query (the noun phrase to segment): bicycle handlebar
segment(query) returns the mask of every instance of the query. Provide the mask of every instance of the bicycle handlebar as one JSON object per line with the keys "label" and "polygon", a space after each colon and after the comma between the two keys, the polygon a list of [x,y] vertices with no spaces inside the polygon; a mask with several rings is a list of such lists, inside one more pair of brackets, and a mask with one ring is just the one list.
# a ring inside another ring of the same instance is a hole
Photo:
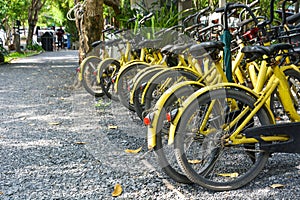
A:
{"label": "bicycle handlebar", "polygon": [[[224,29],[227,30],[228,30],[228,17],[229,17],[227,13],[228,11],[233,10],[239,8],[243,8],[248,11],[255,23],[256,24],[258,24],[258,21],[250,7],[254,6],[257,2],[256,1],[248,5],[243,4],[239,3],[227,3],[225,6],[225,7],[218,8],[214,11],[217,12],[223,12],[224,14]],[[229,14],[230,15],[231,15],[236,12],[235,11]]]}
{"label": "bicycle handlebar", "polygon": [[282,4],[282,25],[281,23],[282,27],[285,23],[286,24],[287,19],[285,10],[285,6],[287,2],[295,3],[298,1],[296,0],[284,0]]}
{"label": "bicycle handlebar", "polygon": [[142,18],[143,19],[139,20],[139,24],[143,24],[144,23],[148,20],[153,16],[153,13],[152,12],[150,13]]}
{"label": "bicycle handlebar", "polygon": [[102,30],[102,33],[110,32],[110,31],[114,30],[114,27],[112,27]]}
{"label": "bicycle handlebar", "polygon": [[187,32],[192,30],[200,26],[203,26],[205,24],[199,23],[188,27],[184,29],[184,32]]}
{"label": "bicycle handlebar", "polygon": [[135,17],[131,18],[127,21],[127,23],[131,23],[136,21],[138,19]]}

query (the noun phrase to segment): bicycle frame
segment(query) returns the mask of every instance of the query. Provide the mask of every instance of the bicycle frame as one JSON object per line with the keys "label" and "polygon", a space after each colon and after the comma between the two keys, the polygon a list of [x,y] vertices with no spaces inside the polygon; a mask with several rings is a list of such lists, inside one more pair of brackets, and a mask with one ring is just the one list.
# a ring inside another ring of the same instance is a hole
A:
{"label": "bicycle frame", "polygon": [[[256,99],[255,108],[249,113],[249,108],[242,111],[235,119],[240,119],[244,117],[243,121],[231,135],[225,140],[227,145],[232,145],[254,143],[260,142],[254,138],[247,138],[241,133],[245,126],[249,123],[252,118],[260,109],[264,108],[268,114],[272,124],[275,124],[274,116],[267,103],[270,97],[275,90],[278,89],[279,97],[282,103],[285,110],[289,115],[292,121],[296,122],[300,121],[300,116],[294,108],[292,98],[290,92],[288,83],[282,69],[280,69],[278,65],[274,65],[276,66],[272,66],[273,74],[268,81],[266,86],[263,90],[258,93],[246,87],[237,84],[231,83],[223,83],[212,86],[208,86],[201,89],[197,91],[187,99],[179,109],[177,114],[170,128],[169,137],[169,144],[172,144],[174,140],[177,125],[182,114],[184,110],[190,103],[203,94],[216,89],[219,89],[228,87],[243,90]],[[288,136],[283,135],[279,136],[263,136],[260,138],[267,142],[274,141],[285,141],[289,139]],[[234,126],[238,122],[235,120],[226,125],[224,125],[223,130],[229,130],[229,128]],[[202,134],[206,135],[212,132],[214,130],[209,130],[211,131],[202,132]],[[295,69],[295,67],[291,66],[285,67],[288,68]],[[209,116],[209,113],[205,114]]]}
{"label": "bicycle frame", "polygon": [[[191,84],[198,85],[204,87],[203,81],[206,80],[206,87],[208,82],[213,89],[212,85],[216,85],[217,89],[220,82],[227,82],[227,78],[223,70],[222,58],[219,62],[215,63],[215,67],[208,69],[208,63],[205,63],[204,67],[204,71],[199,67],[195,66],[196,70],[201,73],[199,81],[193,82],[186,82],[186,84],[190,83]],[[147,134],[148,140],[148,149],[155,147],[156,143],[156,128],[158,117],[159,113],[163,108],[163,106],[167,100],[171,95],[170,91],[175,91],[179,88],[185,86],[185,82],[177,84],[169,90],[159,99],[154,108],[154,113],[152,121],[151,126],[148,126],[148,130]],[[244,57],[244,53],[240,52],[244,45],[241,39],[238,42],[239,46],[239,50],[233,62],[232,68],[234,76],[233,79],[238,82],[242,84],[244,83],[244,76],[240,68],[240,64]],[[249,67],[248,71],[252,74],[251,81],[256,81],[257,79],[255,71],[260,67],[254,62],[248,63]],[[170,131],[169,140],[169,144],[172,144],[174,140],[174,135],[172,135],[175,127],[176,127],[177,121],[173,122],[174,128],[171,124],[172,129],[174,129]],[[216,75],[221,75],[221,80],[218,80]],[[217,74],[212,74],[213,70],[216,70]],[[210,80],[212,79],[208,77],[210,76],[215,80]],[[247,90],[251,91],[249,88],[245,87]]]}

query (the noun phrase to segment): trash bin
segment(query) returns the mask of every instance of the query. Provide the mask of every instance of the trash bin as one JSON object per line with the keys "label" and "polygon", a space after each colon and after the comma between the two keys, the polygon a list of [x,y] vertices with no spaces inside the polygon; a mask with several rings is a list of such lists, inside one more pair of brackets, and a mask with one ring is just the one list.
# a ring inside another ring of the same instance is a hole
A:
{"label": "trash bin", "polygon": [[46,51],[53,51],[53,39],[54,41],[53,33],[49,32],[45,32],[41,37],[42,48]]}
{"label": "trash bin", "polygon": [[71,49],[71,34],[67,34],[67,49]]}

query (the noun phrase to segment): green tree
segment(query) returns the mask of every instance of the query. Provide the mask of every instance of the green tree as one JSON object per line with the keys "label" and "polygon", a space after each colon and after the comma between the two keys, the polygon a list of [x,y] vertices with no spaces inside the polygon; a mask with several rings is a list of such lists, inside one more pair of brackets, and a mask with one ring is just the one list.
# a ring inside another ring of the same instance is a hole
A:
{"label": "green tree", "polygon": [[28,35],[26,41],[26,45],[32,45],[32,41],[34,32],[34,29],[38,21],[38,19],[39,13],[43,6],[45,5],[46,1],[47,0],[31,0],[30,4],[28,8]]}

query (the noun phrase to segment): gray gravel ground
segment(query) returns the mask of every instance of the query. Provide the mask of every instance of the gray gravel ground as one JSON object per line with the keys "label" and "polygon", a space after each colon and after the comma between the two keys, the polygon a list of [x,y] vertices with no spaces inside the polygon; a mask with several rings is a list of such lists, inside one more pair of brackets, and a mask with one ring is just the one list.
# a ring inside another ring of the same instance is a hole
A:
{"label": "gray gravel ground", "polygon": [[[0,199],[6,200],[15,199],[123,199],[265,199],[300,199],[300,154],[275,154],[269,161],[265,169],[254,181],[242,188],[234,191],[220,192],[211,192],[194,185],[185,185],[176,183],[168,178],[159,168],[152,152],[147,153],[145,137],[146,133],[144,128],[134,115],[127,112],[125,108],[115,103],[106,106],[94,107],[97,101],[82,89],[73,87],[76,80],[75,70],[77,63],[77,51],[63,51],[59,52],[47,52],[40,55],[18,60],[6,65],[0,65],[0,174]],[[118,197],[111,197],[115,183],[121,184],[124,192]],[[142,146],[142,151],[137,154],[129,154],[124,152],[125,149],[136,149]],[[281,188],[272,188],[271,185],[276,183],[283,184]],[[108,128],[112,125],[113,125],[115,129]]]}

